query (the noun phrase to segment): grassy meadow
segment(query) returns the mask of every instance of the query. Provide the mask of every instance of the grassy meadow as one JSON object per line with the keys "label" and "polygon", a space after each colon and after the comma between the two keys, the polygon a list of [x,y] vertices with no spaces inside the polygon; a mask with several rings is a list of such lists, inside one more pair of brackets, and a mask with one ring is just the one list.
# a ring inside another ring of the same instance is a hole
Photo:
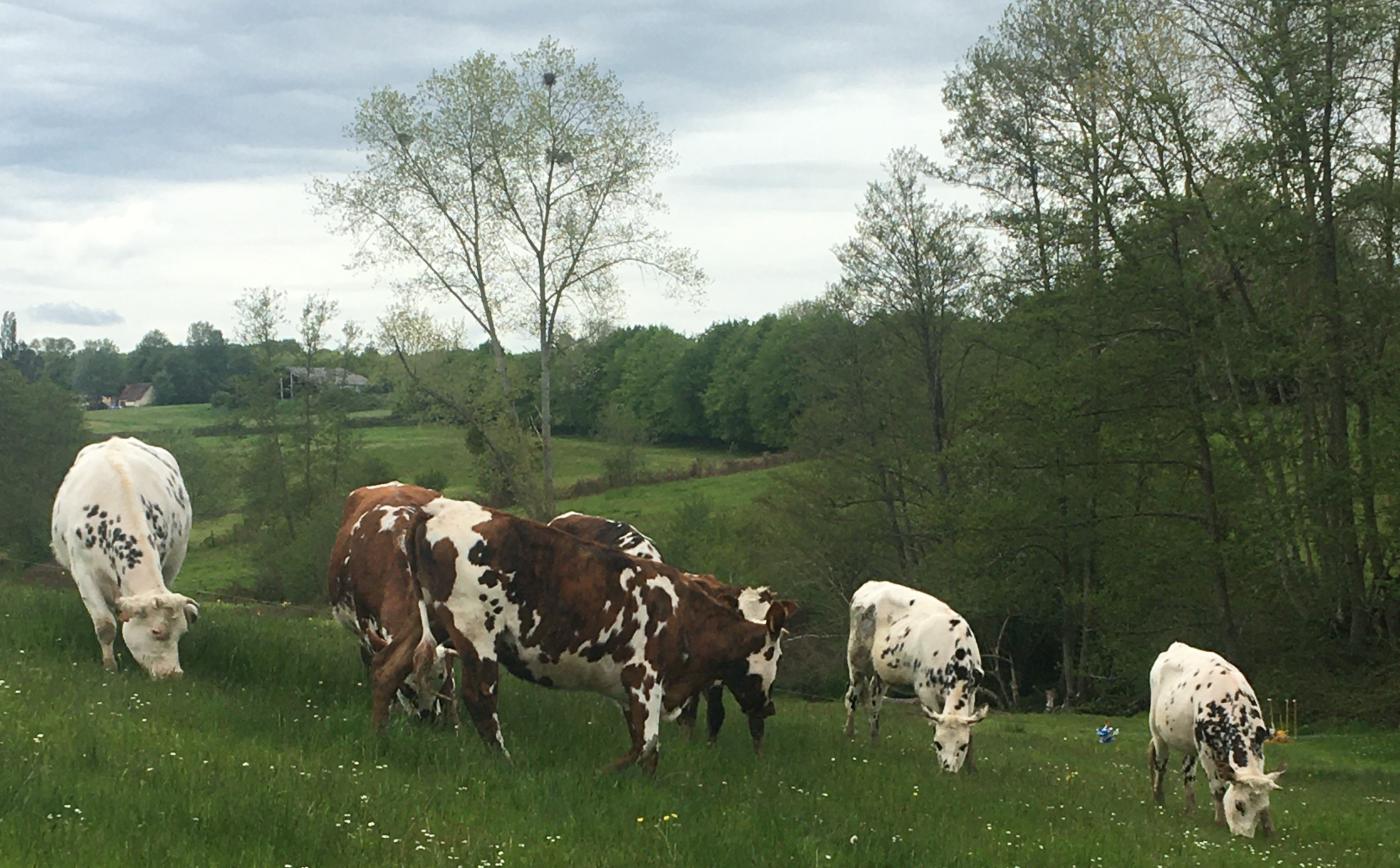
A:
{"label": "grassy meadow", "polygon": [[1144,717],[1121,720],[1121,743],[1100,747],[1092,732],[1101,719],[1075,715],[994,715],[978,731],[978,773],[954,777],[936,771],[928,728],[907,705],[887,704],[883,740],[877,747],[841,736],[842,707],[780,696],[765,757],[754,760],[741,719],[733,714],[717,749],[686,742],[667,724],[658,775],[599,773],[627,744],[621,716],[609,702],[592,695],[550,691],[507,678],[502,687],[501,717],[513,763],[489,754],[470,730],[455,732],[396,718],[382,739],[368,732],[368,699],[354,642],[328,618],[291,617],[280,609],[211,604],[183,644],[184,681],[151,683],[124,657],[115,676],[100,669],[96,642],[75,593],[0,582],[0,651],[8,662],[0,692],[0,864],[424,865],[1079,865],[1396,865],[1400,838],[1400,733],[1307,733],[1295,744],[1271,748],[1270,761],[1289,763],[1285,790],[1275,796],[1276,838],[1246,842],[1213,825],[1206,806],[1184,817],[1179,784],[1170,788],[1165,810],[1149,803]]}
{"label": "grassy meadow", "polygon": [[[466,450],[461,432],[449,426],[406,424],[360,428],[355,433],[367,454],[382,461],[396,478],[409,483],[428,471],[439,471],[447,476],[446,495],[457,497],[469,496],[478,489],[472,459]],[[117,435],[144,437],[159,443],[163,434],[187,433],[228,423],[229,414],[206,405],[177,405],[86,412],[85,425],[98,437]],[[601,476],[610,446],[603,442],[581,437],[555,436],[555,479],[560,491],[582,479]],[[732,455],[724,449],[704,447],[639,446],[641,467],[648,472],[688,467],[696,460],[721,460]],[[202,443],[236,448],[237,437],[218,434],[198,437]],[[350,413],[351,418],[388,419],[389,411],[381,409]]]}
{"label": "grassy meadow", "polygon": [[[366,454],[381,461],[393,478],[412,483],[430,471],[440,472],[448,479],[444,491],[451,497],[470,497],[479,493],[474,462],[466,450],[460,431],[447,426],[406,424],[368,427],[354,431]],[[718,477],[686,479],[671,483],[630,486],[560,502],[560,511],[574,509],[621,518],[649,528],[670,517],[684,499],[701,493],[719,507],[747,502],[765,489],[779,468]],[[179,578],[178,589],[196,595],[247,589],[254,580],[249,545],[234,538],[240,517],[237,511],[211,518],[198,514],[198,507],[189,556]],[[157,406],[86,412],[85,424],[98,437],[117,435],[142,437],[157,444],[229,423],[229,413],[206,405]],[[582,437],[556,436],[556,484],[561,491],[578,481],[601,476],[611,445]],[[718,461],[734,456],[723,449],[700,447],[642,446],[639,451],[643,472],[680,470],[697,461]],[[226,434],[199,434],[196,439],[202,446],[239,450],[239,438]],[[354,412],[351,417],[387,420],[389,411],[383,409]]]}

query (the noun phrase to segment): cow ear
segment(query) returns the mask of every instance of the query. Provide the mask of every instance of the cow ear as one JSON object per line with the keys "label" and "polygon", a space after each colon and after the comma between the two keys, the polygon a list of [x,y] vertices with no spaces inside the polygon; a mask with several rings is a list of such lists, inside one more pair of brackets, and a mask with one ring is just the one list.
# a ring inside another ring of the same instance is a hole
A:
{"label": "cow ear", "polygon": [[1223,762],[1216,760],[1217,776],[1222,780],[1229,782],[1234,782],[1236,778],[1235,768],[1227,761]]}
{"label": "cow ear", "polygon": [[129,622],[140,613],[140,609],[139,605],[134,605],[124,599],[117,599],[117,617],[118,621],[125,623]]}
{"label": "cow ear", "polygon": [[192,625],[197,621],[200,615],[200,608],[198,603],[191,598],[182,596],[183,608],[187,623]]}
{"label": "cow ear", "polygon": [[783,600],[778,602],[784,609],[786,614],[786,618],[790,620],[797,612],[799,607],[796,601],[790,600]]}
{"label": "cow ear", "polygon": [[1281,789],[1280,785],[1278,784],[1278,780],[1287,769],[1287,766],[1282,766],[1277,770],[1265,775],[1268,781],[1270,789]]}
{"label": "cow ear", "polygon": [[779,603],[775,603],[769,607],[766,617],[767,628],[770,636],[775,638],[781,635],[787,616],[787,611],[783,604]]}
{"label": "cow ear", "polygon": [[981,709],[977,710],[968,720],[969,725],[979,723],[987,717],[989,713],[989,707],[985,704]]}
{"label": "cow ear", "polygon": [[933,711],[926,706],[921,704],[920,708],[926,718],[936,725],[941,725],[943,721],[943,715]]}

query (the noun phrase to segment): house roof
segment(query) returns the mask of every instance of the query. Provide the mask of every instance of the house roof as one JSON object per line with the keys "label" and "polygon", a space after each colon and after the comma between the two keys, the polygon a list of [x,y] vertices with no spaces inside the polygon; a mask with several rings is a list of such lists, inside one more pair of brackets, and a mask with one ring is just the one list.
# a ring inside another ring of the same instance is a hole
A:
{"label": "house roof", "polygon": [[133,383],[125,386],[116,399],[120,402],[128,402],[140,400],[147,392],[153,388],[152,383]]}

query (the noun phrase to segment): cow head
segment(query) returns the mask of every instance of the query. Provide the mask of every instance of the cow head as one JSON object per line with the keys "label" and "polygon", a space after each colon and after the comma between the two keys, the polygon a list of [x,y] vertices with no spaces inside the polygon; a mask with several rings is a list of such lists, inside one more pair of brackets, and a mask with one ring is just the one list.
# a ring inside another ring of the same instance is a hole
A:
{"label": "cow head", "polygon": [[1277,781],[1285,769],[1269,773],[1247,769],[1235,769],[1227,763],[1221,763],[1217,765],[1221,778],[1228,782],[1223,798],[1225,818],[1231,833],[1251,838],[1260,830],[1265,837],[1272,833],[1272,825],[1269,803],[1271,790],[1281,789]]}
{"label": "cow head", "polygon": [[431,648],[425,650],[427,644],[421,644],[415,654],[415,663],[411,678],[416,710],[420,718],[427,719],[437,715],[444,704],[453,702],[453,669],[458,652],[449,645],[433,643]]}
{"label": "cow head", "polygon": [[924,713],[929,719],[934,728],[934,746],[943,770],[953,773],[959,772],[971,753],[972,727],[987,717],[988,710],[985,706],[969,715],[958,713],[936,713],[925,706],[921,706]]}
{"label": "cow head", "polygon": [[796,604],[789,601],[779,601],[770,605],[762,625],[753,625],[764,630],[762,645],[757,650],[749,654],[745,660],[743,670],[735,677],[726,680],[731,691],[739,702],[745,713],[752,718],[771,716],[775,710],[770,696],[781,654],[781,640],[787,618],[796,609]]}
{"label": "cow head", "polygon": [[177,593],[163,592],[122,597],[117,602],[117,616],[122,625],[123,640],[137,662],[154,678],[180,677],[183,673],[179,661],[178,647],[180,639],[199,614],[198,604],[189,597]]}

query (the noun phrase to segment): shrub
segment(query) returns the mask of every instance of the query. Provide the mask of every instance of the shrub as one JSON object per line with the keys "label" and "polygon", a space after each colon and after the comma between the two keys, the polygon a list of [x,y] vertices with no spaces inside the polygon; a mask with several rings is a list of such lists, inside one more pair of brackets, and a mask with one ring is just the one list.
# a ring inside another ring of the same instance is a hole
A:
{"label": "shrub", "polygon": [[420,473],[414,477],[413,482],[416,485],[441,492],[448,485],[448,477],[446,472],[438,467]]}

